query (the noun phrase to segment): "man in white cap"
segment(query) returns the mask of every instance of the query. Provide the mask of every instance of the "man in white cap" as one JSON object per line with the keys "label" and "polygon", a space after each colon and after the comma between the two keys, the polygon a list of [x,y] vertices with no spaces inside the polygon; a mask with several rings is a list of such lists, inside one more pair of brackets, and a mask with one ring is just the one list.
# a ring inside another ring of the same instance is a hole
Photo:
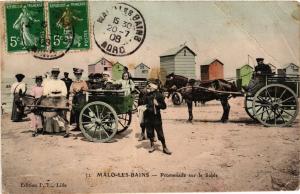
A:
{"label": "man in white cap", "polygon": [[166,109],[166,104],[164,100],[164,96],[159,92],[157,91],[158,87],[157,85],[153,83],[149,83],[147,87],[147,93],[145,97],[145,101],[146,109],[144,113],[144,122],[146,129],[148,138],[150,139],[150,148],[149,153],[151,153],[155,151],[154,142],[154,130],[156,131],[158,139],[161,141],[163,148],[163,152],[166,154],[170,155],[171,153],[168,149],[165,142],[165,139],[162,126],[162,120],[160,112],[160,109]]}
{"label": "man in white cap", "polygon": [[103,78],[102,76],[102,80],[104,88],[110,84],[114,83],[113,82],[111,79],[110,72],[106,71],[105,70],[102,74]]}

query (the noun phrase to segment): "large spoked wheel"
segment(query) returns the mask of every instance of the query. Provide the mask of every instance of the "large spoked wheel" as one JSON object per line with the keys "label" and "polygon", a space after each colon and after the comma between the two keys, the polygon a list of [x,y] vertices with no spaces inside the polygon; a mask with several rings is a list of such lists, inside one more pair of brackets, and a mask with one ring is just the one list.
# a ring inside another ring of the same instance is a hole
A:
{"label": "large spoked wheel", "polygon": [[174,92],[172,96],[172,101],[174,105],[179,105],[183,102],[183,98],[181,94],[181,93],[178,92]]}
{"label": "large spoked wheel", "polygon": [[119,114],[118,117],[118,128],[117,133],[120,133],[124,131],[129,127],[132,120],[132,114],[133,113],[129,112],[124,114]]}
{"label": "large spoked wheel", "polygon": [[114,109],[108,104],[103,102],[97,101],[89,103],[88,104],[84,106],[80,113],[79,120],[80,128],[84,136],[89,140],[95,142],[106,142],[112,139],[116,133],[118,129],[118,116]]}
{"label": "large spoked wheel", "polygon": [[291,125],[296,118],[298,113],[299,106],[298,105],[298,100],[296,94],[288,87],[284,85],[280,84],[272,84],[266,86],[262,88],[255,94],[253,104],[253,111],[256,119],[264,125],[267,126],[274,126],[278,127],[287,126]]}
{"label": "large spoked wheel", "polygon": [[254,115],[253,106],[253,96],[246,96],[244,100],[244,106],[245,110],[249,117],[253,119],[253,120],[257,120]]}

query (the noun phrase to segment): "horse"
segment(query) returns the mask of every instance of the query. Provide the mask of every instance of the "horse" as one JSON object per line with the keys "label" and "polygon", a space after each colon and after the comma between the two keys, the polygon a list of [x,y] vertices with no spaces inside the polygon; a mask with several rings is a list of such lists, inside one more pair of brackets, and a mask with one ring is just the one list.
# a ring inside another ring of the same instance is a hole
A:
{"label": "horse", "polygon": [[[50,119],[54,118],[58,119],[59,118],[61,122],[64,122],[65,124],[69,124],[69,122],[66,117],[65,111],[67,111],[69,107],[66,107],[66,102],[67,102],[65,97],[53,98],[46,97],[42,96],[41,98],[35,98],[34,96],[27,94],[20,94],[20,97],[18,103],[16,103],[17,107],[21,109],[24,109],[24,113],[27,115],[31,113],[42,116],[42,124],[44,128],[45,126]],[[43,130],[44,134],[45,130]],[[35,133],[37,132],[36,130]]]}
{"label": "horse", "polygon": [[213,100],[220,100],[223,108],[223,115],[221,119],[222,122],[227,122],[230,109],[230,105],[229,105],[228,101],[231,97],[235,97],[240,94],[235,84],[230,82],[223,79],[219,79],[203,81],[191,79],[189,82],[188,78],[172,73],[167,76],[167,81],[165,86],[169,91],[173,93],[172,100],[174,96],[179,96],[187,102],[189,111],[189,121],[193,120],[192,109],[192,102],[196,102],[199,101],[203,103]]}
{"label": "horse", "polygon": [[168,93],[167,98],[168,98],[175,92],[179,89],[186,86],[188,82],[188,78],[185,77],[180,75],[176,75],[173,73],[166,75],[166,81],[164,87],[165,89]]}

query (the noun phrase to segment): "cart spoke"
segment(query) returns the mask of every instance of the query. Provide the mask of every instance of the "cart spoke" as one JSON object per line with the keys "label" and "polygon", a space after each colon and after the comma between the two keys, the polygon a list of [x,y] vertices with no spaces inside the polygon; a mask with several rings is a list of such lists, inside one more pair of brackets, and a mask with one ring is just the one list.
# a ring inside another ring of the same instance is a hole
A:
{"label": "cart spoke", "polygon": [[279,99],[283,99],[282,98],[287,89],[286,88],[280,96]]}
{"label": "cart spoke", "polygon": [[94,132],[92,136],[92,138],[94,138],[96,131],[98,127],[96,125]]}
{"label": "cart spoke", "polygon": [[266,91],[269,97],[271,102],[273,102],[272,98],[267,88],[266,87]]}
{"label": "cart spoke", "polygon": [[271,119],[269,111],[267,109],[268,119],[269,121]]}
{"label": "cart spoke", "polygon": [[263,111],[262,109],[263,112],[261,116],[261,121],[263,118],[263,116],[265,112],[264,110],[267,108],[263,107]]}
{"label": "cart spoke", "polygon": [[274,112],[274,116],[275,126],[277,125],[277,121],[276,110],[271,110]]}
{"label": "cart spoke", "polygon": [[121,127],[125,127],[125,126],[119,119],[119,123],[123,126]]}
{"label": "cart spoke", "polygon": [[281,103],[283,103],[293,98],[294,98],[294,96],[290,96],[290,97],[282,101]]}
{"label": "cart spoke", "polygon": [[91,110],[89,106],[88,109],[88,110],[94,114],[92,115],[95,115],[94,111]]}
{"label": "cart spoke", "polygon": [[280,107],[298,107],[295,105],[280,105]]}
{"label": "cart spoke", "polygon": [[82,115],[91,119],[91,120],[95,118],[93,118],[85,114]]}
{"label": "cart spoke", "polygon": [[95,126],[93,123],[92,125],[88,126],[90,125],[83,125],[85,129],[86,129],[90,130],[92,127],[96,127]]}
{"label": "cart spoke", "polygon": [[281,110],[292,117],[294,116],[285,110],[283,108],[279,107]]}
{"label": "cart spoke", "polygon": [[104,126],[103,125],[103,130],[102,131],[107,135],[105,136],[109,137],[109,135],[106,130]]}
{"label": "cart spoke", "polygon": [[278,110],[279,109],[275,109],[277,110],[279,115],[285,124],[285,121],[282,115]]}
{"label": "cart spoke", "polygon": [[96,112],[97,118],[101,118],[99,116],[98,107],[99,106],[95,105],[96,107]]}
{"label": "cart spoke", "polygon": [[257,116],[262,114],[268,110],[270,109],[266,109],[266,110],[261,112],[255,115]]}
{"label": "cart spoke", "polygon": [[257,114],[263,107],[264,106],[259,106],[261,107],[257,109]]}

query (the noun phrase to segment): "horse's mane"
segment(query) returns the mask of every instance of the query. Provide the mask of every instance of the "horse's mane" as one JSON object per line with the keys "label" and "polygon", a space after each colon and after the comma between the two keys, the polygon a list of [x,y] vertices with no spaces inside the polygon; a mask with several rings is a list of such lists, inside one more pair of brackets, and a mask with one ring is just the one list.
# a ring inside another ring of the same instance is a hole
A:
{"label": "horse's mane", "polygon": [[165,77],[167,78],[170,78],[172,75],[174,78],[175,79],[178,78],[176,79],[181,79],[188,80],[188,78],[184,76],[175,74],[173,73],[169,74]]}

